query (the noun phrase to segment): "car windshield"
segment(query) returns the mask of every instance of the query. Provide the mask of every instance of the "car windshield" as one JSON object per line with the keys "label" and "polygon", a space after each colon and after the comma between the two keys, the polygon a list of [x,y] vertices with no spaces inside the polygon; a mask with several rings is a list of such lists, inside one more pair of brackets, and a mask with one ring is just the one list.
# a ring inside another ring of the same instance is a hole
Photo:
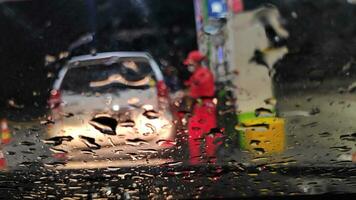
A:
{"label": "car windshield", "polygon": [[355,199],[356,185],[356,0],[0,0],[0,199],[169,199],[182,199],[301,198],[305,196],[328,197],[351,195],[348,199]]}
{"label": "car windshield", "polygon": [[120,90],[133,89],[143,89],[148,88],[151,80],[152,73],[152,69],[147,59],[143,58],[113,58],[99,61],[83,61],[76,65],[72,64],[66,73],[62,83],[61,90],[68,92],[77,93],[98,92],[103,93],[112,92]]}

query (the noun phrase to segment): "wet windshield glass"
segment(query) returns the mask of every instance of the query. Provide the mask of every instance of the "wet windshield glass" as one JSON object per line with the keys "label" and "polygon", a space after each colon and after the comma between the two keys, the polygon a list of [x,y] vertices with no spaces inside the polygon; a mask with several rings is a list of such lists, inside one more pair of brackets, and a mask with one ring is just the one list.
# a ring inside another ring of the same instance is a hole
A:
{"label": "wet windshield glass", "polygon": [[356,193],[356,49],[356,0],[110,0],[0,0],[0,199],[213,199],[268,198],[337,197]]}

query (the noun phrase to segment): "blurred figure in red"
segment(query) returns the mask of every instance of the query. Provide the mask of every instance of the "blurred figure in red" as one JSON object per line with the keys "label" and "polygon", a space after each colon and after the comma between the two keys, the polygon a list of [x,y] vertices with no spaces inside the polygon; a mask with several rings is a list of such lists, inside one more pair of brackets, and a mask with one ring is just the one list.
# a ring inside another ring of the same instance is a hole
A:
{"label": "blurred figure in red", "polygon": [[209,161],[214,162],[216,161],[216,155],[217,145],[214,141],[222,134],[209,134],[212,128],[216,128],[217,123],[216,120],[216,106],[213,101],[215,92],[215,88],[214,77],[211,71],[206,67],[202,66],[202,62],[206,57],[199,51],[195,50],[190,52],[184,63],[192,73],[191,77],[185,83],[189,88],[189,96],[195,100],[192,115],[188,122],[188,128],[189,134],[188,141],[190,156],[190,163],[194,165],[201,162],[200,158],[202,157],[201,147],[201,143],[205,138],[205,150]]}
{"label": "blurred figure in red", "polygon": [[0,119],[0,171],[5,171],[7,168],[7,164],[3,151],[3,147],[10,142],[11,136],[8,126],[7,120],[5,119]]}

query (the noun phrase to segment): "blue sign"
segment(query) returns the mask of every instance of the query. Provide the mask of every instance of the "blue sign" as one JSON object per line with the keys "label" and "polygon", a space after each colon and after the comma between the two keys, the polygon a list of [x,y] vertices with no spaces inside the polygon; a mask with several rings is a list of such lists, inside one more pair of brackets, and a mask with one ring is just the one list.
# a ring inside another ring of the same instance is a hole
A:
{"label": "blue sign", "polygon": [[224,50],[222,46],[219,46],[218,51],[218,62],[219,64],[223,64],[224,62]]}
{"label": "blue sign", "polygon": [[227,5],[226,0],[208,0],[208,16],[212,18],[225,18],[227,14]]}

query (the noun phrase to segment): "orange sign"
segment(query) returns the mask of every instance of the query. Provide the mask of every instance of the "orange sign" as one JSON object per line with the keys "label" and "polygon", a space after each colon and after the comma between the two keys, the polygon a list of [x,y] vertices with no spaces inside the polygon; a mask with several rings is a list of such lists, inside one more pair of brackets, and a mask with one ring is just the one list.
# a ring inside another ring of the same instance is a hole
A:
{"label": "orange sign", "polygon": [[7,122],[5,119],[1,121],[0,128],[0,144],[8,144],[10,142],[11,136],[10,131],[9,131]]}

